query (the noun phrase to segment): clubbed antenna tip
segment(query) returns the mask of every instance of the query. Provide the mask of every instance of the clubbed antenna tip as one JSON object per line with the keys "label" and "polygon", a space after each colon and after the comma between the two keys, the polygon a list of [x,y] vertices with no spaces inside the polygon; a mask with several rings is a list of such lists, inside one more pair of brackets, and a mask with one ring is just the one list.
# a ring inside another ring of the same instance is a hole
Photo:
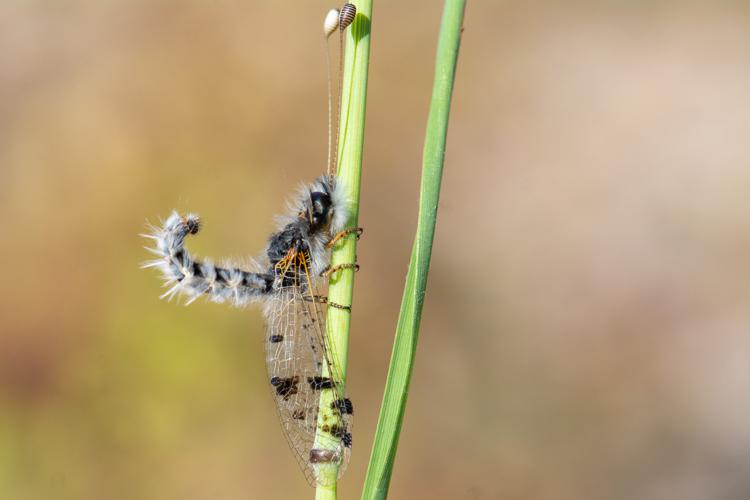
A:
{"label": "clubbed antenna tip", "polygon": [[338,22],[338,26],[339,30],[343,32],[353,21],[356,15],[356,6],[350,3],[346,3],[342,8],[339,14]]}
{"label": "clubbed antenna tip", "polygon": [[340,13],[338,9],[331,9],[327,14],[324,21],[324,33],[327,38],[331,36],[339,27],[339,21]]}

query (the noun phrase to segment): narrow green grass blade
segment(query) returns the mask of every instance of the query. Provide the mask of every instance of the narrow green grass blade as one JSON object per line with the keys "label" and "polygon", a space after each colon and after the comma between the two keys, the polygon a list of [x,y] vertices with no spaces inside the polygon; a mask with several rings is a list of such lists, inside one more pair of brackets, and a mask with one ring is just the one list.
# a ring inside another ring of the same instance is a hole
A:
{"label": "narrow green grass blade", "polygon": [[446,0],[439,35],[433,91],[428,120],[424,150],[418,221],[414,244],[406,281],[382,405],[362,496],[365,500],[386,498],[391,477],[406,404],[416,348],[429,268],[435,228],[445,150],[449,113],[462,27],[465,0]]}
{"label": "narrow green grass blade", "polygon": [[[346,194],[351,202],[351,211],[347,227],[356,227],[358,222],[360,185],[363,149],[370,43],[370,24],[372,9],[372,0],[351,1],[357,7],[357,15],[346,36],[345,57],[343,68],[339,142],[339,165],[337,176],[346,188]],[[351,311],[330,307],[327,311],[326,326],[327,343],[340,371],[341,383],[345,384]],[[343,305],[352,305],[354,272],[351,268],[332,274],[329,284],[328,293],[329,301]],[[321,466],[317,471],[323,483],[316,488],[316,500],[336,500],[338,466]],[[352,235],[341,240],[332,251],[331,266],[356,262],[356,238]],[[319,414],[324,415],[331,412],[332,390],[321,395]],[[326,447],[325,441],[316,436],[316,448]]]}

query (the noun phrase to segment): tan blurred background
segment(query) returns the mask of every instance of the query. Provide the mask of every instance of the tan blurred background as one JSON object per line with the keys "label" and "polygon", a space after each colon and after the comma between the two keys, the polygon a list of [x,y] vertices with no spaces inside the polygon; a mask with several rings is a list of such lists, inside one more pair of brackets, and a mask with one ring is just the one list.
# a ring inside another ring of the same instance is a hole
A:
{"label": "tan blurred background", "polygon": [[[745,1],[470,2],[456,88],[437,238],[416,368],[391,491],[392,498],[726,500],[750,499],[750,7]],[[4,1],[0,6],[0,263],[0,499],[279,499],[312,497],[278,428],[264,372],[261,313],[202,303],[187,307],[160,301],[156,274],[140,270],[143,224],[176,208],[201,213],[207,226],[191,247],[202,255],[242,257],[259,253],[291,187],[322,173],[325,160],[325,77],[319,30],[328,2],[218,1]],[[349,379],[356,410],[353,458],[340,488],[342,498],[358,498],[369,455],[415,221],[419,167],[440,8],[437,1],[375,2],[361,221],[367,231],[360,243]]]}

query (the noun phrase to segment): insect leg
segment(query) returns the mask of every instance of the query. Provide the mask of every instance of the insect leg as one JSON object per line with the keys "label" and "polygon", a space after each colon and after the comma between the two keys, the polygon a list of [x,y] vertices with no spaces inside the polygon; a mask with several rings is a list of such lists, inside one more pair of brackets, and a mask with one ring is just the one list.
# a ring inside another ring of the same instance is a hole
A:
{"label": "insect leg", "polygon": [[201,261],[192,257],[184,246],[186,235],[198,233],[200,226],[198,217],[191,214],[183,217],[174,211],[161,228],[153,227],[151,233],[142,235],[155,241],[155,247],[146,249],[159,258],[143,263],[143,268],[155,268],[160,270],[169,289],[162,297],[169,299],[179,294],[187,295],[189,304],[202,295],[208,295],[214,302],[223,302],[227,300],[238,306],[271,293],[274,278],[273,274],[249,272],[235,267],[217,267],[209,261]]}
{"label": "insect leg", "polygon": [[310,296],[304,296],[303,300],[310,302],[320,303],[327,304],[328,306],[344,310],[351,311],[351,307],[342,305],[329,301],[327,297],[319,295],[314,295]]}
{"label": "insect leg", "polygon": [[326,277],[326,278],[335,273],[345,269],[354,269],[355,272],[359,271],[360,267],[358,263],[344,263],[332,267],[328,266],[325,270],[320,273],[320,277]]}
{"label": "insect leg", "polygon": [[302,298],[307,302],[311,302],[327,304],[328,300],[326,296],[316,295],[306,295]]}
{"label": "insect leg", "polygon": [[326,245],[327,248],[332,248],[338,241],[347,236],[351,234],[356,234],[358,240],[363,233],[363,228],[358,227],[356,228],[349,228],[342,231],[336,234]]}

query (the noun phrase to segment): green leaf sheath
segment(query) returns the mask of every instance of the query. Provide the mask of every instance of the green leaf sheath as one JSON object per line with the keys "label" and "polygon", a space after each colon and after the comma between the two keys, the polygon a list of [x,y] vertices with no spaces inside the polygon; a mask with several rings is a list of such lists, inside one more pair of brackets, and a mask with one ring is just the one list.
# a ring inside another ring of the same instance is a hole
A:
{"label": "green leaf sheath", "polygon": [[382,405],[362,496],[365,500],[386,498],[391,477],[407,400],[425,294],[435,229],[445,150],[449,113],[462,27],[465,4],[465,0],[446,0],[439,35],[433,90],[429,114],[424,148],[417,229],[405,285]]}

